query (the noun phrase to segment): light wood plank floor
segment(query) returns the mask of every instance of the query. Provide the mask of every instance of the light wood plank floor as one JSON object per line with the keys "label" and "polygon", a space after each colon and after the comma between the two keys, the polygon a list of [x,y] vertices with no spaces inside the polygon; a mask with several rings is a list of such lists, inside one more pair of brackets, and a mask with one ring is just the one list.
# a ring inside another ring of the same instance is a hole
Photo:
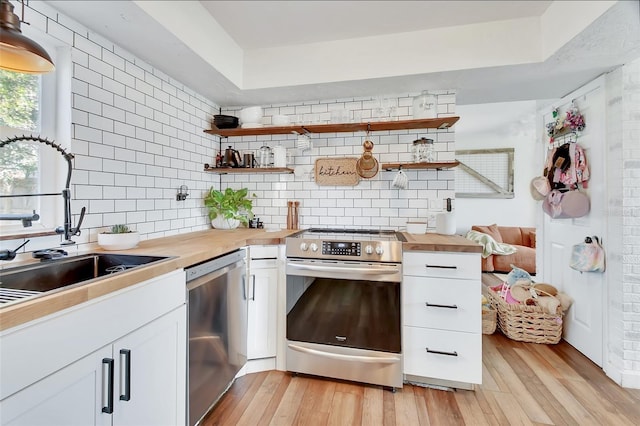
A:
{"label": "light wood plank floor", "polygon": [[556,345],[543,345],[515,342],[498,333],[483,336],[483,384],[472,391],[459,390],[452,392],[407,385],[394,394],[380,387],[307,376],[293,376],[289,373],[274,371],[251,374],[238,379],[203,422],[203,426],[226,425],[403,425],[640,425],[640,391],[622,388],[606,377],[602,370],[564,341]]}

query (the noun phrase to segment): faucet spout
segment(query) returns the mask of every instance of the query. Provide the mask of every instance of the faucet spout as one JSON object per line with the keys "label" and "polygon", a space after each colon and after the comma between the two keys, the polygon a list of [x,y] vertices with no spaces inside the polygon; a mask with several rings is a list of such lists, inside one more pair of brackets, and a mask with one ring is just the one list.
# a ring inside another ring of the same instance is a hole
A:
{"label": "faucet spout", "polygon": [[28,227],[32,226],[32,222],[39,220],[40,216],[34,210],[32,214],[0,214],[0,220],[18,220],[22,221],[23,227]]}

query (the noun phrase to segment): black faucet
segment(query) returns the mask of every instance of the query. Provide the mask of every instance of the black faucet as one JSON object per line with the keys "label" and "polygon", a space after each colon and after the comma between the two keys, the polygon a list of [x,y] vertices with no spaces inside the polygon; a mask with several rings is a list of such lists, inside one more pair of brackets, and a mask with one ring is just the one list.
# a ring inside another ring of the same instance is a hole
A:
{"label": "black faucet", "polygon": [[[72,160],[74,155],[65,151],[61,146],[52,141],[31,135],[27,136],[22,136],[17,136],[0,141],[0,148],[10,143],[21,141],[34,141],[42,143],[56,149],[63,157],[67,161],[68,169],[65,187],[62,191],[62,195],[64,200],[64,225],[56,228],[55,232],[59,234],[64,234],[64,241],[60,244],[65,245],[76,244],[70,238],[81,234],[80,228],[86,211],[86,207],[82,207],[76,228],[72,226],[71,217],[71,212],[70,199],[71,201],[70,183],[72,171]],[[0,198],[32,196],[41,196],[60,195],[56,193],[53,194],[50,193],[46,194],[29,194],[7,195],[1,195]],[[38,220],[36,218],[31,220]],[[27,223],[23,221],[23,224]]]}
{"label": "black faucet", "polygon": [[5,260],[9,261],[14,259],[16,257],[17,251],[26,245],[31,240],[26,240],[26,241],[15,249],[13,250],[3,249],[5,250],[0,250],[0,260]]}

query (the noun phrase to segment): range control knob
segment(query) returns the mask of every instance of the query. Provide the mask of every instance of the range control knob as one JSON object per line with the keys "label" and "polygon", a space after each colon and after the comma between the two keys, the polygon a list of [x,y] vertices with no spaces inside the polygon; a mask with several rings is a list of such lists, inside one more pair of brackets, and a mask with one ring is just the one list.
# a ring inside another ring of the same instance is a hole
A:
{"label": "range control knob", "polygon": [[308,246],[306,242],[302,242],[300,245],[300,250],[305,251],[307,251],[308,247]]}
{"label": "range control knob", "polygon": [[375,251],[377,255],[381,256],[384,252],[384,250],[382,246],[376,246],[376,247]]}
{"label": "range control knob", "polygon": [[366,255],[367,254],[372,254],[373,252],[373,247],[371,245],[367,245],[365,248]]}
{"label": "range control knob", "polygon": [[313,243],[311,243],[310,246],[311,251],[315,252],[319,249],[318,248],[317,244]]}

